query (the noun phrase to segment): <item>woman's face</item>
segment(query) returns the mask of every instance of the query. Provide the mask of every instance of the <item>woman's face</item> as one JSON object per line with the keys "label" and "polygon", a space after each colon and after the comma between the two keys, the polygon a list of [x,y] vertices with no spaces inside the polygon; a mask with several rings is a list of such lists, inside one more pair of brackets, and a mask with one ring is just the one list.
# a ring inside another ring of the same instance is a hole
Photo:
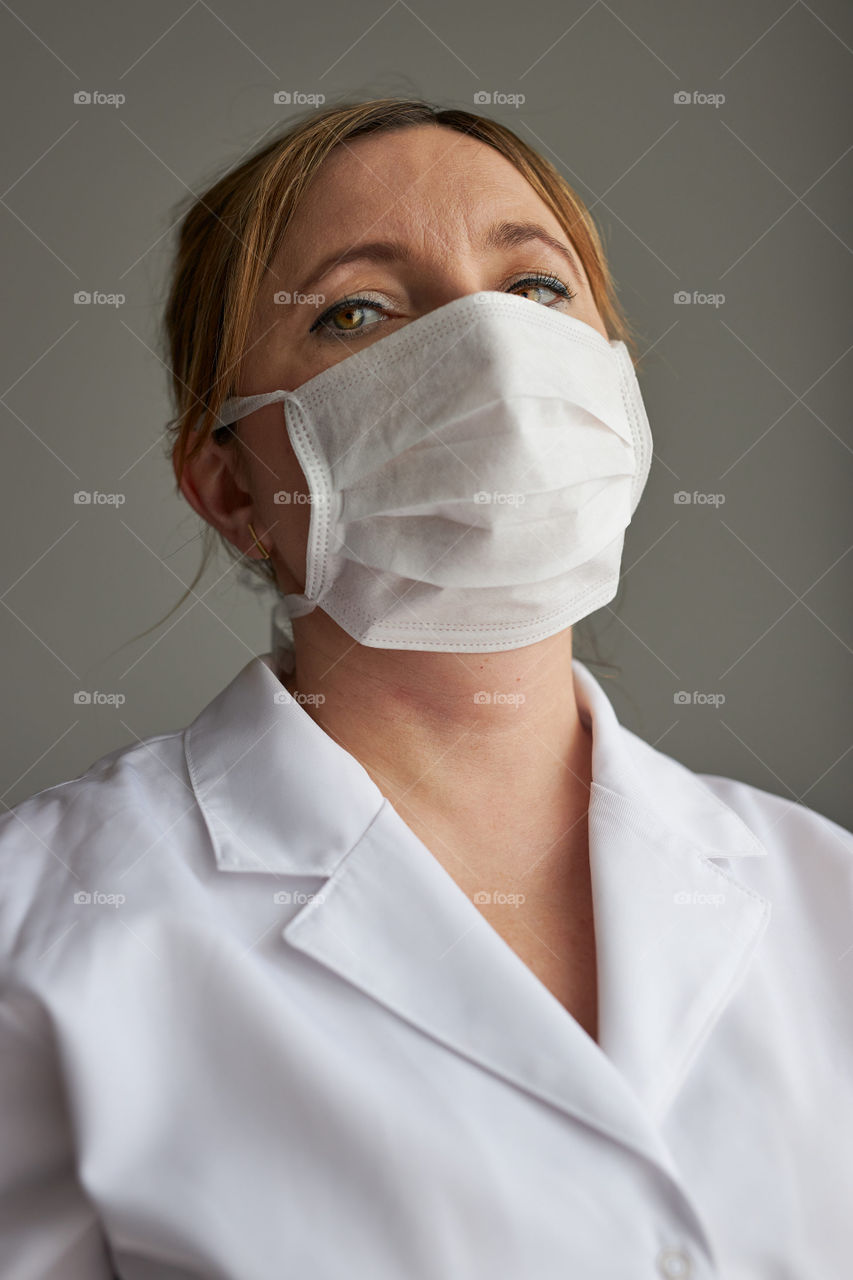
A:
{"label": "woman's face", "polygon": [[[240,395],[295,388],[322,371],[451,300],[481,290],[507,291],[573,316],[608,337],[577,254],[557,219],[514,166],[490,146],[444,126],[420,125],[354,139],[334,149],[313,179],[260,291],[238,389]],[[277,491],[307,496],[308,488],[285,431],[281,403],[257,411],[239,424],[240,458],[226,457],[227,446],[209,445],[221,463],[199,464],[184,491],[194,507],[241,549],[252,552],[248,520],[271,553],[281,591],[302,590],[310,511],[307,501],[275,502]]]}

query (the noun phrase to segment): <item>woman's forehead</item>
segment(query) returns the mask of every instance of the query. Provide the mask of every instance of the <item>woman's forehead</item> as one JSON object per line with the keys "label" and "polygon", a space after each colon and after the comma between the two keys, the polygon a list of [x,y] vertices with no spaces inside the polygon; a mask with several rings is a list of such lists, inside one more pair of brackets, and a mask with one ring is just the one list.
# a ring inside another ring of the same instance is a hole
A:
{"label": "woman's forehead", "polygon": [[488,143],[447,126],[418,124],[356,136],[335,146],[317,170],[316,180],[326,178],[333,183],[344,169],[368,186],[380,174],[384,182],[394,185],[411,180],[428,186],[449,176],[459,177],[470,173],[472,168],[499,172],[503,169],[525,181],[509,160]]}
{"label": "woman's forehead", "polygon": [[[290,220],[279,251],[280,265],[295,265],[290,259],[327,256],[331,247],[387,238],[416,245],[426,242],[434,230],[448,246],[481,239],[497,219],[535,219],[554,234],[568,240],[556,217],[511,161],[486,144],[446,128],[418,126],[355,139],[327,157]],[[460,138],[460,151],[454,152],[455,139]]]}

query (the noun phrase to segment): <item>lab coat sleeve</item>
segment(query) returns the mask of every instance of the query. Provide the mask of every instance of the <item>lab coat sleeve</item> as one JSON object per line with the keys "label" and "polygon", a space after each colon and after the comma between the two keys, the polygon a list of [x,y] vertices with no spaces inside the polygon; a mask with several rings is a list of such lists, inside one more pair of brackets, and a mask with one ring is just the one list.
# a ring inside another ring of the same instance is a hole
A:
{"label": "lab coat sleeve", "polygon": [[7,987],[0,998],[0,1111],[4,1138],[0,1144],[0,1253],[4,1280],[114,1280],[115,1274],[99,1219],[75,1176],[73,1143],[60,1075],[47,1024],[36,1001],[27,993]]}

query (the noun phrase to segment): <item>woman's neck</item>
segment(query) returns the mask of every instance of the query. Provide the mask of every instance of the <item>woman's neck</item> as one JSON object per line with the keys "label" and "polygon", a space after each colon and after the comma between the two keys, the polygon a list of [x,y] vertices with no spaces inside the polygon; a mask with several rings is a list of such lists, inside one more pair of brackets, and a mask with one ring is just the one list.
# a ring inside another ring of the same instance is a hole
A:
{"label": "woman's neck", "polygon": [[572,671],[571,634],[565,632],[524,648],[489,654],[446,654],[374,649],[358,645],[319,610],[295,622],[296,658],[294,671],[281,679],[311,717],[359,762],[402,817],[457,879],[481,880],[486,872],[510,882],[559,860],[586,857],[586,816],[591,775],[591,734],[578,713]]}

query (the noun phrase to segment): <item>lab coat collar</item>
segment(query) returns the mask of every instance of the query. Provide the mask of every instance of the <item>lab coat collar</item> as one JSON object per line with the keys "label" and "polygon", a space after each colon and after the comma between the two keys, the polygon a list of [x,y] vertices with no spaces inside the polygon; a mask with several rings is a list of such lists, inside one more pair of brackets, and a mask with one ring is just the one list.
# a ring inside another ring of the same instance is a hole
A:
{"label": "lab coat collar", "polygon": [[[185,731],[185,751],[195,794],[206,822],[218,866],[224,870],[263,871],[275,874],[329,875],[354,846],[383,804],[384,796],[358,761],[332,738],[284,689],[274,672],[271,654],[253,658]],[[648,823],[681,840],[684,848],[709,857],[731,858],[766,854],[766,850],[736,813],[716,797],[690,770],[652,747],[621,725],[604,690],[582,662],[573,660],[575,693],[580,715],[593,729],[592,763],[593,801],[597,798],[628,811],[637,806]]]}
{"label": "lab coat collar", "polygon": [[742,980],[768,921],[769,903],[735,878],[726,861],[766,853],[746,825],[693,774],[622,727],[602,688],[580,661],[573,664],[579,712],[592,726],[592,780],[588,827],[596,938],[599,1020],[597,1042],[592,1040],[502,938],[391,806],[362,767],[285,692],[267,655],[252,660],[185,732],[186,759],[220,870],[329,877],[319,892],[282,928],[282,939],[447,1047],[638,1152],[675,1177],[658,1126],[693,1061]]}
{"label": "lab coat collar", "polygon": [[653,826],[659,824],[681,840],[685,847],[705,856],[727,858],[766,855],[766,850],[735,811],[723,803],[694,773],[674,759],[662,753],[619,723],[616,713],[603,688],[583,664],[576,660],[573,664],[575,693],[581,719],[593,730],[592,778],[597,795],[609,792],[626,806],[638,806]]}
{"label": "lab coat collar", "polygon": [[255,657],[185,730],[185,753],[195,795],[207,826],[218,868],[227,871],[254,871],[282,875],[329,875],[354,846],[383,804],[384,797],[359,762],[324,731],[287,691],[275,675],[271,654]]}

